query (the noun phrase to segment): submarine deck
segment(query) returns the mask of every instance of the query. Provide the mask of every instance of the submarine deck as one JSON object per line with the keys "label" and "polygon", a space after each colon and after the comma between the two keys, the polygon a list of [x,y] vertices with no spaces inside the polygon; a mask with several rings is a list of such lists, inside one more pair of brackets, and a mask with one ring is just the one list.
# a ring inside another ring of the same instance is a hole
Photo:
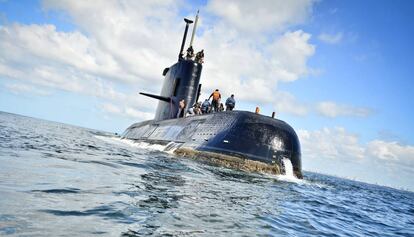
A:
{"label": "submarine deck", "polygon": [[284,158],[290,159],[296,173],[299,178],[301,176],[300,147],[299,141],[295,132],[288,124],[281,120],[245,111],[228,111],[222,112],[160,121],[150,120],[131,125],[123,134],[123,138],[165,144],[172,142],[179,144],[179,148],[188,148],[199,151],[212,152],[261,162],[272,165],[275,164],[281,165]]}

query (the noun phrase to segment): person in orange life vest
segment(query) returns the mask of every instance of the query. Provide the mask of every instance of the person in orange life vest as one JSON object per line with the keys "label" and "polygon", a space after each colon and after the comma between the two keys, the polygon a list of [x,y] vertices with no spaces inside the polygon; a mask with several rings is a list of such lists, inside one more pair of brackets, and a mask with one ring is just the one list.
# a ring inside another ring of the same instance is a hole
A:
{"label": "person in orange life vest", "polygon": [[212,107],[213,107],[215,112],[218,112],[220,100],[221,99],[221,95],[218,89],[217,89],[210,95],[209,100],[212,96],[213,100],[212,98]]}

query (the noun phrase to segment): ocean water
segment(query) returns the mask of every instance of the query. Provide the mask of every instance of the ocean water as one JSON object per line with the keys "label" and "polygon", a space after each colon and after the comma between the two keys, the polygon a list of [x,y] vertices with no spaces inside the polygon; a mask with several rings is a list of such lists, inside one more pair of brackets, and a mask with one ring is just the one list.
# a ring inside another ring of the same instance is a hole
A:
{"label": "ocean water", "polygon": [[21,236],[250,236],[414,236],[414,193],[307,172],[303,180],[299,180],[289,175],[281,176],[247,173],[208,165],[196,161],[178,157],[163,151],[164,147],[126,141],[108,133],[0,112],[0,235]]}

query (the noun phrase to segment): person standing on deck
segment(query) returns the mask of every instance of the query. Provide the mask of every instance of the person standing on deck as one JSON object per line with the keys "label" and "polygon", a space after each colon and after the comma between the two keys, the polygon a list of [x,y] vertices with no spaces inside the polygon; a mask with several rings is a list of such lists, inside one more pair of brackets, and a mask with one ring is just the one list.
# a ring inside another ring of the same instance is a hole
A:
{"label": "person standing on deck", "polygon": [[218,112],[220,100],[221,99],[221,95],[218,89],[217,89],[210,95],[209,100],[212,96],[212,106],[214,110],[214,112]]}
{"label": "person standing on deck", "polygon": [[202,103],[201,108],[201,110],[202,114],[206,114],[210,112],[210,106],[211,106],[209,101],[208,99],[204,99],[206,100]]}
{"label": "person standing on deck", "polygon": [[234,98],[234,94],[233,94],[228,98],[227,99],[225,103],[226,107],[226,111],[232,111],[234,109],[235,105],[235,103],[236,103]]}
{"label": "person standing on deck", "polygon": [[176,117],[176,118],[180,118],[185,117],[185,106],[186,108],[185,100],[183,99],[179,101],[178,107],[178,111]]}

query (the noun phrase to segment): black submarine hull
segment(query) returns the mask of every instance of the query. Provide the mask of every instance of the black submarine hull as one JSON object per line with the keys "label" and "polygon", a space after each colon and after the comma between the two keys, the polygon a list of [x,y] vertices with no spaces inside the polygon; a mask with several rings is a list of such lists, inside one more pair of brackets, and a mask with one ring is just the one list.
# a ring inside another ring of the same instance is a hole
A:
{"label": "black submarine hull", "polygon": [[224,155],[230,157],[235,157],[242,161],[255,161],[254,166],[259,163],[275,168],[273,173],[285,173],[284,159],[289,159],[293,167],[294,176],[302,179],[301,159],[300,142],[293,128],[283,121],[269,117],[245,111],[227,111],[217,113],[157,121],[158,120],[151,120],[133,124],[123,133],[122,137],[128,139],[158,144],[165,144],[173,142],[175,147],[181,149],[187,149],[214,155]]}

